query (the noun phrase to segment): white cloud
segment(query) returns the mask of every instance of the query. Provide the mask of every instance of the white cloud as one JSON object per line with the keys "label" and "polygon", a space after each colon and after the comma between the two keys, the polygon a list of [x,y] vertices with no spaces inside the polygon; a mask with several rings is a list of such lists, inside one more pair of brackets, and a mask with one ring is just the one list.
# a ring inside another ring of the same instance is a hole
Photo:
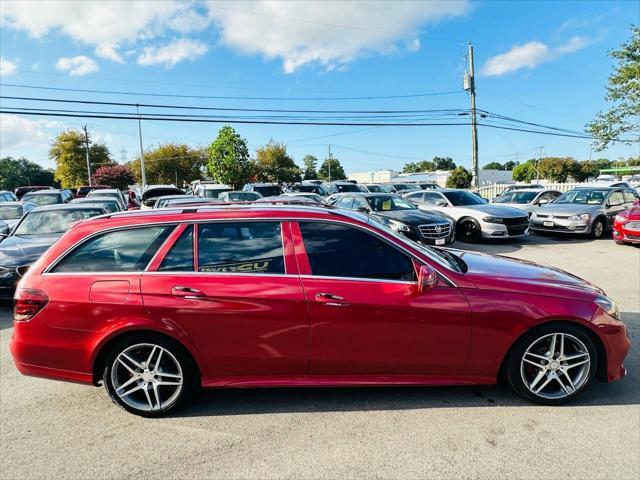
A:
{"label": "white cloud", "polygon": [[60,129],[62,124],[59,122],[47,120],[30,120],[14,115],[0,114],[0,149],[1,155],[8,155],[13,152],[20,153],[20,149],[42,148],[47,146],[55,134],[51,129]]}
{"label": "white cloud", "polygon": [[65,34],[72,39],[96,48],[96,54],[114,61],[122,61],[118,50],[121,45],[160,36],[171,30],[186,33],[203,29],[210,23],[201,6],[193,2],[169,1],[154,2],[136,1],[116,1],[100,2],[71,0],[40,2],[35,7],[33,2],[5,0],[0,11],[0,24],[4,27],[25,31],[34,38],[40,38],[52,32]]}
{"label": "white cloud", "polygon": [[551,47],[543,43],[537,41],[533,41],[522,45],[517,45],[513,47],[507,52],[494,56],[486,61],[481,70],[482,74],[488,76],[499,76],[524,68],[532,69],[545,62],[552,61],[563,55],[576,52],[589,44],[590,40],[585,37],[578,37],[576,36],[571,38],[566,42],[555,47]]}
{"label": "white cloud", "polygon": [[194,60],[202,56],[208,51],[208,47],[204,43],[187,39],[178,39],[166,45],[157,47],[146,47],[141,55],[137,58],[137,63],[141,65],[162,65],[167,69],[174,67],[177,63],[183,60]]}
{"label": "white cloud", "polygon": [[95,53],[99,56],[106,59],[111,60],[118,63],[124,63],[124,61],[119,53],[118,53],[116,44],[99,44],[95,49]]}
{"label": "white cloud", "polygon": [[5,76],[12,75],[10,74],[16,73],[15,72],[17,68],[15,63],[10,61],[3,58],[0,58],[0,75]]}
{"label": "white cloud", "polygon": [[56,69],[63,71],[68,71],[71,76],[82,76],[99,70],[98,64],[91,58],[84,56],[77,56],[73,57],[61,57],[56,63]]}
{"label": "white cloud", "polygon": [[447,17],[462,15],[470,9],[467,1],[443,1],[426,2],[356,1],[329,2],[321,1],[289,2],[267,1],[253,1],[238,3],[226,3],[210,2],[210,14],[219,26],[221,43],[247,54],[261,54],[270,59],[282,59],[285,72],[290,73],[307,64],[317,63],[329,69],[352,61],[358,56],[372,52],[385,53],[393,51],[399,41],[409,41],[409,50],[417,45],[411,42],[422,25]]}

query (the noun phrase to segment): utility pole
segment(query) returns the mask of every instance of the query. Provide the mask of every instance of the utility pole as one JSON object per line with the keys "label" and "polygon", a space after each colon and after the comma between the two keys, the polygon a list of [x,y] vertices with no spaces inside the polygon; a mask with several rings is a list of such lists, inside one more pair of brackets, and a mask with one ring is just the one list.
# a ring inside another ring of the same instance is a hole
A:
{"label": "utility pole", "polygon": [[90,162],[89,151],[89,140],[87,128],[87,124],[82,127],[85,135],[85,151],[86,161],[88,176],[88,185],[92,187],[91,174]]}
{"label": "utility pole", "polygon": [[120,151],[121,155],[121,163],[124,164],[126,163],[127,153],[126,148],[125,150],[123,146]]}
{"label": "utility pole", "polygon": [[329,143],[328,148],[328,167],[329,183],[331,180],[331,167],[332,159],[331,146]]}
{"label": "utility pole", "polygon": [[139,110],[139,107],[136,103],[137,117],[138,115],[139,138],[140,156],[141,168],[142,190],[144,191],[146,184],[146,176],[144,160],[143,145],[142,137],[141,122]]}
{"label": "utility pole", "polygon": [[464,75],[464,89],[469,91],[471,99],[472,143],[472,187],[477,189],[479,180],[478,159],[478,146],[477,133],[476,112],[475,89],[474,60],[472,43],[468,42],[468,64],[469,72]]}
{"label": "utility pole", "polygon": [[536,175],[537,173],[536,183],[539,183],[540,176],[539,167],[540,162],[542,158],[544,146],[540,146],[539,149],[539,156],[538,161],[536,165]]}

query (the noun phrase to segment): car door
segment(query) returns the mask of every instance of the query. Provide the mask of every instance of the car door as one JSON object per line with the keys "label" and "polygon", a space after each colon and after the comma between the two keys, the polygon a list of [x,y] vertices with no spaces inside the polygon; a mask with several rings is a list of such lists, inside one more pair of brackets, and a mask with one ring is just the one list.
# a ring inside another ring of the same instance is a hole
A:
{"label": "car door", "polygon": [[210,377],[233,376],[306,374],[308,365],[308,317],[305,299],[292,250],[288,222],[243,220],[202,223],[185,226],[179,237],[163,258],[155,261],[143,275],[141,286],[145,305],[151,317],[165,323],[185,335],[202,356]]}
{"label": "car door", "polygon": [[614,190],[609,196],[605,204],[605,213],[607,217],[607,227],[612,227],[614,219],[616,215],[627,208],[625,202],[623,190]]}
{"label": "car door", "polygon": [[375,374],[403,374],[436,375],[459,374],[465,366],[471,333],[469,308],[463,295],[455,288],[443,281],[436,287],[422,294],[418,292],[414,261],[407,253],[371,231],[358,227],[337,222],[302,221],[292,224],[293,238],[311,319],[310,338],[310,373],[320,375]]}

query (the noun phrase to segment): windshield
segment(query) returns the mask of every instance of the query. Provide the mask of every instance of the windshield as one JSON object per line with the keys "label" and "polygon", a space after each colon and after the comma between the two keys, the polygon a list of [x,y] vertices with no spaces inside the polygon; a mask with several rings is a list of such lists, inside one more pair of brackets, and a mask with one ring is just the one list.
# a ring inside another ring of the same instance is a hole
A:
{"label": "windshield", "polygon": [[0,203],[0,220],[12,220],[20,218],[22,215],[22,206],[18,205],[8,206],[2,206]]}
{"label": "windshield", "polygon": [[291,190],[293,192],[314,193],[321,194],[321,195],[326,193],[323,188],[317,185],[294,185]]}
{"label": "windshield", "polygon": [[72,223],[102,214],[103,210],[100,208],[90,209],[84,208],[81,210],[76,210],[68,209],[55,211],[31,211],[18,226],[15,231],[14,235],[56,234],[66,232]]}
{"label": "windshield", "polygon": [[603,203],[608,194],[608,190],[600,190],[578,189],[564,193],[553,202],[555,204],[586,204],[599,205]]}
{"label": "windshield", "polygon": [[512,191],[502,195],[496,199],[494,203],[508,203],[523,204],[527,204],[534,200],[538,192],[526,192]]}
{"label": "windshield", "polygon": [[399,191],[404,190],[419,190],[420,188],[415,185],[410,184],[398,183],[397,184],[393,184],[394,188]]}
{"label": "windshield", "polygon": [[227,199],[231,201],[251,201],[256,200],[262,196],[257,192],[234,192],[226,194]]}
{"label": "windshield", "polygon": [[50,194],[25,194],[22,199],[25,202],[30,202],[35,204],[38,206],[51,205],[61,203],[60,194],[56,193],[52,193]]}
{"label": "windshield", "polygon": [[400,197],[390,196],[381,196],[379,197],[368,197],[367,200],[373,211],[378,212],[404,210],[413,210],[418,208],[416,206]]}
{"label": "windshield", "polygon": [[89,198],[94,197],[111,197],[120,200],[120,194],[116,192],[106,192],[102,190],[93,190],[87,194],[88,199]]}
{"label": "windshield", "polygon": [[115,200],[109,199],[92,199],[91,201],[83,202],[79,202],[77,203],[89,204],[93,204],[97,206],[102,206],[111,213],[120,211],[119,203]]}
{"label": "windshield", "polygon": [[443,192],[446,198],[450,201],[453,206],[461,206],[476,205],[485,204],[484,200],[477,196],[469,192],[465,191],[451,191],[447,192]]}

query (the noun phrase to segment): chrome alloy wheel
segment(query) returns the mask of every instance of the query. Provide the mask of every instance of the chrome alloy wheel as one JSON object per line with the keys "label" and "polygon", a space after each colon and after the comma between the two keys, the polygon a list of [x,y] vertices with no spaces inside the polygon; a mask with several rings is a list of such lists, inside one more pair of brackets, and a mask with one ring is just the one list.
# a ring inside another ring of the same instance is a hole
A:
{"label": "chrome alloy wheel", "polygon": [[177,401],[183,388],[183,373],[179,362],[171,352],[161,346],[149,343],[141,343],[129,347],[122,351],[114,360],[111,369],[111,382],[117,396],[131,408],[142,411],[155,411],[167,408]]}
{"label": "chrome alloy wheel", "polygon": [[542,398],[554,400],[565,398],[575,393],[588,381],[591,367],[591,358],[587,348],[583,342],[571,334],[558,332],[545,335],[539,338],[529,345],[522,357],[520,367],[520,372],[524,384],[532,394]]}

